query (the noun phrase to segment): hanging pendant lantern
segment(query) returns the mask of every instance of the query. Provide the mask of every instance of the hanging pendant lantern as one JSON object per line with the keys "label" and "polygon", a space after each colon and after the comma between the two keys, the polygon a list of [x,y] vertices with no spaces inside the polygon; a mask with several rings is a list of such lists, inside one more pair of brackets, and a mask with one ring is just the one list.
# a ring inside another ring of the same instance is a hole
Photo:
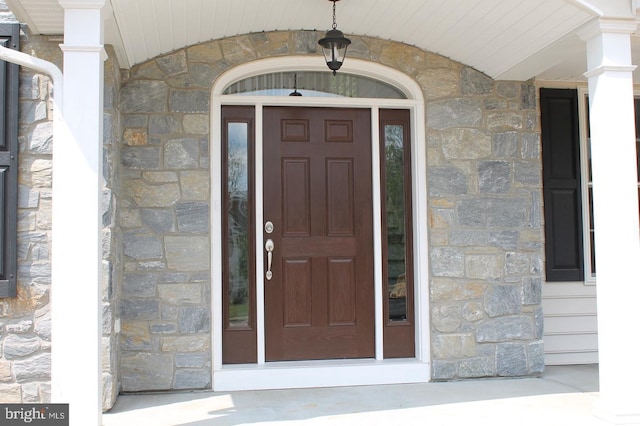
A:
{"label": "hanging pendant lantern", "polygon": [[325,59],[328,66],[333,72],[333,75],[336,75],[336,71],[342,66],[346,55],[347,48],[351,42],[348,38],[345,38],[343,32],[337,29],[335,9],[336,11],[336,2],[340,0],[328,0],[333,2],[333,22],[332,29],[327,32],[324,38],[320,39],[318,43],[322,48]]}

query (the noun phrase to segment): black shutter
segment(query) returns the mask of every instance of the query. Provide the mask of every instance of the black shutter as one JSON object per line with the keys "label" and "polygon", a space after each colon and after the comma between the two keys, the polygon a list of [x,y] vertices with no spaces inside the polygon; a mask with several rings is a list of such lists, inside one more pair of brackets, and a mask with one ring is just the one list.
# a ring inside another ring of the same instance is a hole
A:
{"label": "black shutter", "polygon": [[582,281],[584,277],[584,264],[580,159],[580,149],[578,107],[578,95],[576,90],[562,89],[540,89],[541,130],[543,165],[543,186],[545,227],[546,281]]}
{"label": "black shutter", "polygon": [[[18,168],[17,164],[18,146],[18,108],[19,66],[0,60],[0,297],[16,297],[17,253],[17,182]],[[5,47],[18,50],[19,46],[19,24],[0,24],[0,44]]]}

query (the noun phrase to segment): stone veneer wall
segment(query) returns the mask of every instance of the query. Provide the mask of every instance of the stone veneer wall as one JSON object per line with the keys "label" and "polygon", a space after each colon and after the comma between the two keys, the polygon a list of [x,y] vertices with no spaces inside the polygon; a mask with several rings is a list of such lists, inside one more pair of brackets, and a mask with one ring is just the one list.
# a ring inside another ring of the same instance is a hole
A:
{"label": "stone veneer wall", "polygon": [[[50,309],[51,279],[51,218],[52,127],[52,86],[49,78],[26,67],[21,67],[19,94],[19,177],[18,212],[18,294],[16,298],[0,299],[0,403],[34,403],[50,401],[51,355],[51,322]],[[119,270],[115,220],[116,170],[113,166],[113,159],[118,158],[120,127],[119,113],[117,108],[120,83],[120,70],[113,50],[108,46],[109,59],[105,63],[104,171],[105,185],[104,196],[103,263],[104,267],[103,320],[103,377],[104,385],[103,408],[108,409],[114,404],[119,388],[117,337],[114,332],[115,308],[118,287],[111,284],[120,280],[111,275]],[[62,69],[61,37],[32,36],[24,26],[20,50],[29,54],[54,63]],[[0,11],[5,3],[0,2]]]}
{"label": "stone veneer wall", "polygon": [[[408,45],[366,37],[353,36],[348,55],[395,67],[412,77],[422,86],[426,102],[430,258],[416,261],[430,261],[431,283],[432,377],[437,380],[489,376],[518,376],[542,373],[544,366],[542,339],[541,290],[542,255],[541,168],[535,89],[531,82],[496,82],[470,67]],[[123,391],[200,388],[210,388],[211,366],[209,174],[219,172],[209,167],[209,143],[210,90],[216,77],[229,68],[258,58],[296,54],[318,55],[317,41],[323,34],[311,31],[257,33],[216,40],[178,50],[133,67],[122,83],[121,100],[123,135],[119,168],[124,191],[117,221],[122,230],[125,254],[120,306],[121,326],[121,378]]]}

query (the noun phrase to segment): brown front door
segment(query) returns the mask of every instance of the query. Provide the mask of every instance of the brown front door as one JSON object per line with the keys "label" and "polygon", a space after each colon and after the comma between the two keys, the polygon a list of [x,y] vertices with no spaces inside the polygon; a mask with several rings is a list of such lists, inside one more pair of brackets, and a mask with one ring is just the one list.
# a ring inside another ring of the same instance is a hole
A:
{"label": "brown front door", "polygon": [[[264,107],[263,122],[264,221],[273,223],[273,233],[264,232],[264,241],[273,240],[271,279],[265,278],[265,344],[267,361],[374,357],[374,301],[371,148],[371,130],[370,109]],[[269,262],[265,250],[264,255],[265,273]]]}

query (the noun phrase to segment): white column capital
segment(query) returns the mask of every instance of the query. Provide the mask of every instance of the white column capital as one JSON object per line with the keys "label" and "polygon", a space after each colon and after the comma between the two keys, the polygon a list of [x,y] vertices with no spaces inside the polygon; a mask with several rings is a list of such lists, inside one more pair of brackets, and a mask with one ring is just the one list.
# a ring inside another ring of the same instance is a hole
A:
{"label": "white column capital", "polygon": [[57,0],[60,6],[65,9],[100,9],[104,7],[106,3],[106,0]]}
{"label": "white column capital", "polygon": [[637,29],[639,22],[635,20],[627,19],[598,18],[588,23],[578,32],[578,36],[584,41],[588,41],[602,34],[633,34]]}

